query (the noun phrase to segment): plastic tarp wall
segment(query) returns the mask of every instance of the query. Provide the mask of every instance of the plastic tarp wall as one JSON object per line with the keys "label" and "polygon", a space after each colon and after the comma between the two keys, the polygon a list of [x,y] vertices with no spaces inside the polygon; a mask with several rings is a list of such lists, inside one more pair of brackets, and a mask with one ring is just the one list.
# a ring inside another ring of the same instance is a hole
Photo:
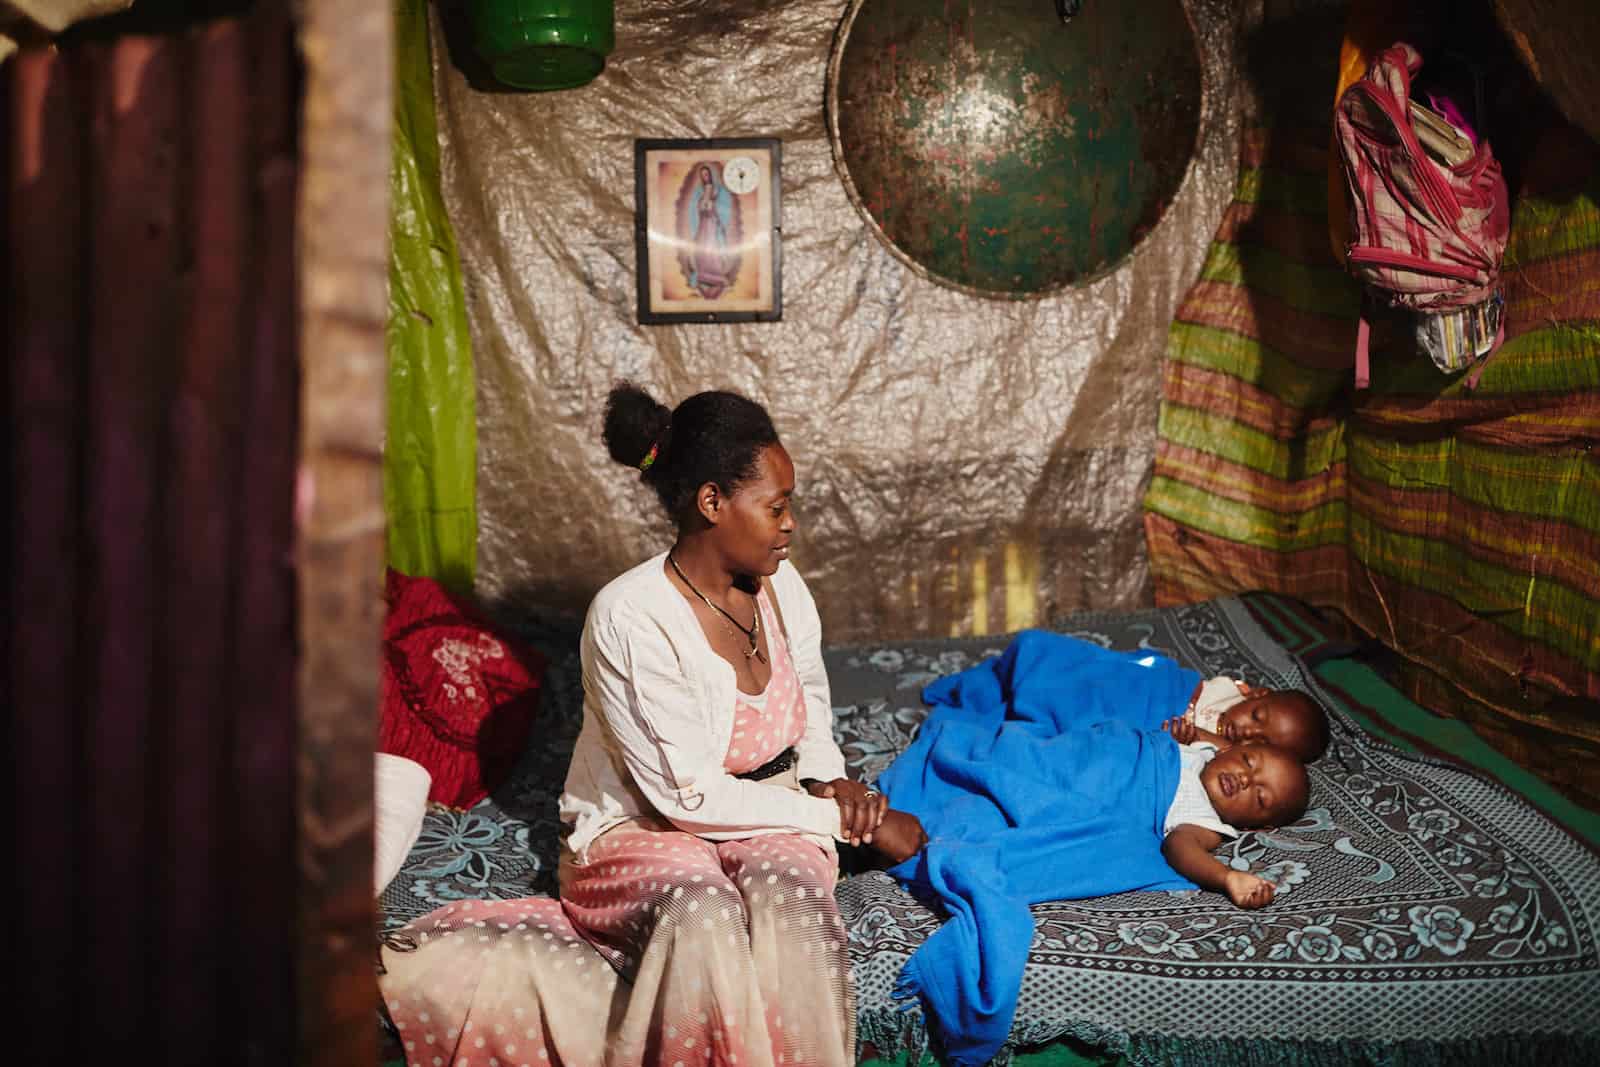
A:
{"label": "plastic tarp wall", "polygon": [[384,464],[387,563],[404,574],[435,577],[457,590],[471,589],[476,555],[474,369],[456,245],[440,190],[427,0],[396,0],[396,91],[392,148],[389,307],[386,335],[388,378]]}
{"label": "plastic tarp wall", "polygon": [[[617,47],[600,78],[581,89],[542,94],[506,91],[480,79],[465,28],[435,21],[436,86],[445,200],[459,244],[478,383],[478,591],[486,600],[578,614],[603,582],[672,539],[652,494],[606,455],[598,436],[605,393],[619,376],[634,378],[670,405],[703,388],[734,388],[766,403],[798,468],[796,563],[811,584],[831,642],[885,636],[1004,632],[1084,609],[1120,611],[1152,603],[1139,502],[1151,471],[1167,324],[1198,270],[1233,187],[1238,155],[1240,4],[1203,0],[1188,3],[1203,68],[1204,97],[1196,156],[1167,214],[1124,263],[1100,281],[1035,300],[1009,301],[970,296],[920,277],[888,252],[850,202],[833,163],[824,106],[828,57],[848,0],[730,0],[718,4],[623,0],[616,5]],[[772,136],[783,140],[783,320],[777,323],[641,326],[635,323],[634,138]]]}

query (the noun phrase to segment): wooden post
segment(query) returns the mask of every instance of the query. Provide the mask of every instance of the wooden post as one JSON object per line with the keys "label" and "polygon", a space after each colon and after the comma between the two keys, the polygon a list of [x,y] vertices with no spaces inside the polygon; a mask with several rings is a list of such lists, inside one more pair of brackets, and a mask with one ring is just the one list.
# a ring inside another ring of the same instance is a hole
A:
{"label": "wooden post", "polygon": [[337,1067],[376,1062],[375,918],[371,835],[384,527],[380,455],[386,381],[385,335],[392,67],[392,11],[388,0],[324,0],[302,6],[300,37],[306,66],[298,236],[301,322],[301,437],[295,520],[298,581],[300,776],[298,791],[300,870],[299,1065]]}

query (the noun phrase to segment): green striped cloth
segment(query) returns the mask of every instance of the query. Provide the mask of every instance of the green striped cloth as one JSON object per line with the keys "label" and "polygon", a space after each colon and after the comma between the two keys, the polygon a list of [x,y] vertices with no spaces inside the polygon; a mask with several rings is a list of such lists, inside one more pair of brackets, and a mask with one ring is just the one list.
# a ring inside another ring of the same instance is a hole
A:
{"label": "green striped cloth", "polygon": [[1518,198],[1504,269],[1508,337],[1475,386],[1441,373],[1415,345],[1406,316],[1372,309],[1372,388],[1354,391],[1352,366],[1361,290],[1333,258],[1327,232],[1327,144],[1305,136],[1292,140],[1258,129],[1246,135],[1239,182],[1202,271],[1171,326],[1154,475],[1145,499],[1147,539],[1158,604],[1169,605],[1253,590],[1275,591],[1338,610],[1403,658],[1396,684],[1418,704],[1467,719],[1499,748],[1594,807],[1600,802],[1600,606],[1600,207],[1600,180],[1590,165],[1587,186],[1560,199]]}

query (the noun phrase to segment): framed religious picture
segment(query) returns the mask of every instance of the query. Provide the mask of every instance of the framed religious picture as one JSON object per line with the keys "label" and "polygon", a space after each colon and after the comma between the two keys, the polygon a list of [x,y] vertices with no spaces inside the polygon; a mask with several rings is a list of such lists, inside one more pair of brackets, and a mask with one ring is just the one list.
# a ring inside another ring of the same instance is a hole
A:
{"label": "framed religious picture", "polygon": [[640,139],[635,142],[637,287],[637,319],[641,324],[771,321],[781,320],[781,142],[774,138],[719,138],[711,139]]}

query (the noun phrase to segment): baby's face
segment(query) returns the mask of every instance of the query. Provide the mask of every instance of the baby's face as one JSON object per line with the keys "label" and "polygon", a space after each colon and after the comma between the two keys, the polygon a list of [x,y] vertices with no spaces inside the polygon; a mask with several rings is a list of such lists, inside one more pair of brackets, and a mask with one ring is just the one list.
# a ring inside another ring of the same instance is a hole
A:
{"label": "baby's face", "polygon": [[1208,762],[1201,773],[1201,781],[1216,812],[1229,825],[1240,828],[1251,828],[1277,825],[1304,800],[1306,793],[1306,772],[1298,760],[1276,747],[1260,742],[1244,742],[1225,749]]}
{"label": "baby's face", "polygon": [[1264,741],[1295,752],[1300,746],[1303,725],[1296,711],[1275,691],[1266,691],[1243,699],[1226,710],[1219,717],[1216,732],[1233,744],[1248,741]]}

